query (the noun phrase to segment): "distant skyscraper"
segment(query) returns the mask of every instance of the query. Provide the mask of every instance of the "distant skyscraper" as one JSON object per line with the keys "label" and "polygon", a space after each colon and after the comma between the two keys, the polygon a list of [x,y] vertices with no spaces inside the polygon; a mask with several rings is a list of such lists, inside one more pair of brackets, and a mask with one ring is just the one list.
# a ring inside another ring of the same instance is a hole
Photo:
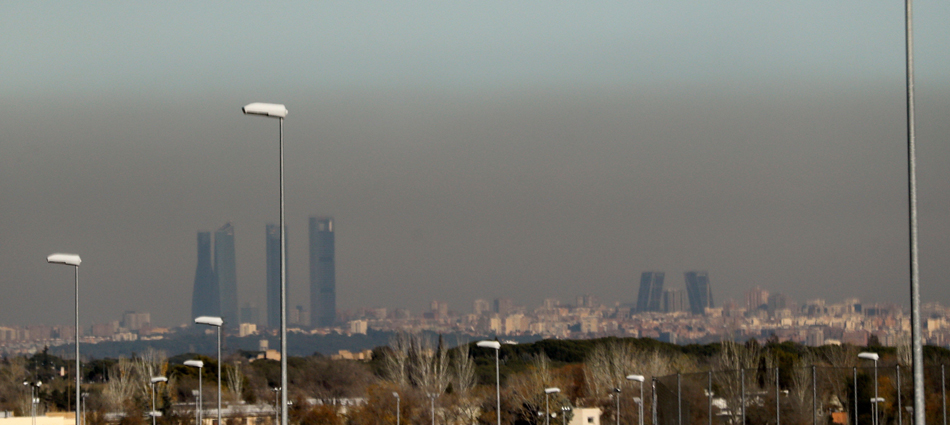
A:
{"label": "distant skyscraper", "polygon": [[[266,229],[266,290],[267,302],[266,306],[267,322],[267,326],[273,329],[278,329],[280,325],[280,276],[281,272],[280,267],[280,233],[279,226],[274,224],[267,224]],[[288,314],[290,313],[288,305]]]}
{"label": "distant skyscraper", "polygon": [[214,270],[220,297],[220,315],[229,327],[238,327],[240,323],[239,317],[236,275],[236,262],[234,232],[233,226],[228,222],[215,232],[214,249]]}
{"label": "distant skyscraper", "polygon": [[704,314],[707,307],[714,307],[714,303],[707,272],[703,271],[692,271],[685,273],[685,281],[690,305],[690,309],[693,314]]}
{"label": "distant skyscraper", "polygon": [[333,227],[333,219],[329,217],[310,217],[309,223],[310,271],[310,290],[311,298],[310,308],[311,326],[318,327],[332,326],[336,320],[335,283],[335,239]]}
{"label": "distant skyscraper", "polygon": [[637,312],[652,312],[661,311],[661,305],[663,289],[664,272],[643,272],[641,276],[641,281],[638,295],[637,308]]}
{"label": "distant skyscraper", "polygon": [[211,236],[210,232],[198,232],[197,237],[197,263],[194,282],[192,304],[192,318],[202,316],[220,316],[220,308],[219,293],[216,278],[212,267],[211,252]]}

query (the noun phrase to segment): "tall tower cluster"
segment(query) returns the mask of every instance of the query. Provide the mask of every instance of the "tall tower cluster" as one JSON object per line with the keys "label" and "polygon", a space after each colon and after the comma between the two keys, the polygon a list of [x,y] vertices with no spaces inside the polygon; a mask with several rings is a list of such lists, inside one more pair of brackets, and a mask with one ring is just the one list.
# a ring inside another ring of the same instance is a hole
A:
{"label": "tall tower cluster", "polygon": [[[681,311],[685,309],[682,290],[663,290],[664,272],[642,272],[637,301],[636,312],[668,312]],[[704,314],[706,308],[714,306],[711,285],[710,285],[707,271],[690,271],[685,273],[686,294],[689,304],[689,311],[693,314]]]}
{"label": "tall tower cluster", "polygon": [[[197,261],[192,300],[192,316],[221,316],[229,326],[237,326],[240,322],[238,302],[234,229],[230,221],[215,232],[212,244],[211,232],[198,232],[197,243]],[[335,244],[333,217],[309,217],[310,283],[310,326],[327,327],[336,325]],[[280,278],[281,274],[280,243],[280,230],[278,225],[268,224],[265,229],[266,289],[266,320],[268,328],[280,327]]]}
{"label": "tall tower cluster", "polygon": [[229,221],[214,233],[213,256],[211,232],[198,232],[197,239],[197,263],[193,290],[192,305],[192,316],[218,316],[224,318],[225,322],[233,326],[237,325],[239,321],[238,312],[234,228]]}

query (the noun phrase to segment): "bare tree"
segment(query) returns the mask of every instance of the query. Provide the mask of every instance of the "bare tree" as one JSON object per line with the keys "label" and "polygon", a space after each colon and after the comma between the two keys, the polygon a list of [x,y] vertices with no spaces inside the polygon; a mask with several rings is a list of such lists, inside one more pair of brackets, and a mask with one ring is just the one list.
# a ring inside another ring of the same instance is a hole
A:
{"label": "bare tree", "polygon": [[[531,365],[528,370],[509,378],[506,391],[515,410],[524,421],[533,422],[538,414],[544,410],[545,388],[553,387],[564,388],[569,384],[565,378],[554,373],[549,358],[542,352],[531,357]],[[560,406],[567,403],[562,393],[549,396],[552,409],[560,409]]]}
{"label": "bare tree", "polygon": [[743,396],[742,389],[746,387],[746,391],[751,390],[750,386],[755,385],[756,380],[749,375],[757,369],[763,356],[760,345],[753,338],[743,345],[733,341],[722,341],[717,361],[720,372],[715,375],[721,395],[728,403],[734,422],[741,417]]}
{"label": "bare tree", "polygon": [[233,403],[238,404],[241,402],[242,398],[244,383],[244,376],[240,369],[241,365],[239,361],[235,361],[232,365],[233,366],[226,369],[227,386]]}
{"label": "bare tree", "polygon": [[122,358],[110,369],[107,383],[104,392],[104,396],[107,404],[111,410],[121,412],[126,411],[132,403],[137,383],[134,376],[135,370],[135,365],[130,359]]}

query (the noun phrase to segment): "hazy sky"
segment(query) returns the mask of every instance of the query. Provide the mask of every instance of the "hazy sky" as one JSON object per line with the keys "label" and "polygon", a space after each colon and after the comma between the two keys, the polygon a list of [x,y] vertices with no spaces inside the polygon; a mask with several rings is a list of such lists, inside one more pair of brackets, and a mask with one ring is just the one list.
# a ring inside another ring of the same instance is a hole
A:
{"label": "hazy sky", "polygon": [[[903,2],[895,1],[480,2],[5,2],[0,11],[0,324],[72,323],[72,270],[44,263],[50,252],[80,253],[83,324],[119,319],[124,310],[148,311],[159,326],[189,322],[198,230],[212,231],[229,220],[235,225],[239,300],[264,306],[264,224],[277,221],[277,121],[241,115],[240,106],[255,101],[285,103],[290,111],[285,126],[290,303],[308,305],[307,216],[332,215],[336,220],[338,310],[377,306],[425,310],[432,299],[448,301],[451,308],[467,313],[474,298],[508,297],[532,307],[550,296],[566,301],[590,293],[609,303],[635,301],[641,271],[665,271],[667,288],[682,288],[685,270],[708,270],[717,304],[756,285],[802,300],[817,298],[909,303]],[[915,9],[922,299],[950,303],[950,118],[950,3],[918,0]]]}

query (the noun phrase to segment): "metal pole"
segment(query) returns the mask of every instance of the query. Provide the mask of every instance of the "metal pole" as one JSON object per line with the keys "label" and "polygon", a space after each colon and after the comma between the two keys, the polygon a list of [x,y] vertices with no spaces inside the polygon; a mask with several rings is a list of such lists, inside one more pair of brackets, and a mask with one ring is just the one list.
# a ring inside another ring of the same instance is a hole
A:
{"label": "metal pole", "polygon": [[499,363],[500,349],[500,345],[496,350],[496,405],[497,421],[497,425],[501,425],[500,402],[500,370]]}
{"label": "metal pole", "polygon": [[199,389],[198,396],[196,400],[196,425],[202,425],[202,405],[203,407],[202,398],[202,378],[203,366],[199,370]]}
{"label": "metal pole", "polygon": [[877,425],[879,420],[878,416],[878,366],[878,361],[876,358],[874,361],[874,397],[875,399],[872,407],[874,419],[873,421],[874,425]]}
{"label": "metal pole", "polygon": [[677,397],[678,419],[678,425],[682,425],[682,408],[681,385],[681,374],[677,372]]}
{"label": "metal pole", "polygon": [[643,425],[643,403],[647,401],[643,399],[643,382],[641,379],[640,384],[640,408],[638,414],[639,412],[640,425]]}
{"label": "metal pole", "polygon": [[657,425],[657,410],[656,406],[657,402],[656,383],[656,377],[653,377],[651,385],[652,393],[651,409],[652,415],[652,425]]}
{"label": "metal pole", "polygon": [[946,425],[947,423],[946,397],[945,378],[945,366],[941,364],[941,384],[942,396],[941,398],[942,402],[943,420],[943,424]]}
{"label": "metal pole", "polygon": [[545,412],[545,425],[549,425],[549,416],[550,418],[549,411],[549,397],[547,392],[545,392],[545,405],[546,403]]}
{"label": "metal pole", "polygon": [[[287,406],[288,375],[287,374],[287,340],[286,336],[287,332],[286,315],[286,245],[285,224],[284,177],[283,118],[279,118],[279,149],[280,163],[279,167],[280,205],[280,267],[281,271],[280,284],[280,301],[281,317],[280,322],[281,358],[280,362],[281,376],[281,400],[282,406]],[[285,407],[281,411],[281,425],[287,425],[288,417]]]}
{"label": "metal pole", "polygon": [[397,403],[396,416],[397,422],[396,420],[396,425],[400,425],[400,399],[401,398],[397,397]]}
{"label": "metal pole", "polygon": [[857,372],[856,367],[853,367],[853,379],[854,387],[853,385],[854,399],[854,416],[855,422],[854,420],[855,425],[859,424],[858,423],[858,401]]}
{"label": "metal pole", "polygon": [[812,405],[813,417],[813,425],[817,425],[817,388],[816,369],[815,365],[812,365],[812,373],[813,401]]}
{"label": "metal pole", "polygon": [[918,241],[916,186],[916,157],[915,134],[914,101],[913,42],[912,9],[912,0],[905,0],[906,82],[907,134],[908,164],[909,226],[910,271],[913,359],[914,403],[914,424],[921,425],[925,423],[924,384],[924,377],[920,317]]}
{"label": "metal pole", "polygon": [[150,415],[152,418],[152,425],[155,425],[156,420],[155,417],[156,408],[155,403],[155,383],[151,383],[152,413],[151,411]]}
{"label": "metal pole", "polygon": [[274,388],[275,396],[275,425],[280,422],[280,410],[279,406],[280,400],[280,389],[278,388]]}
{"label": "metal pole", "polygon": [[708,407],[708,421],[709,425],[712,425],[712,400],[713,396],[712,387],[712,372],[708,370],[707,375],[707,385]]}
{"label": "metal pole", "polygon": [[775,369],[775,380],[776,378],[775,387],[775,394],[776,400],[775,404],[776,412],[776,425],[780,425],[780,397],[779,384],[780,386],[779,377],[779,369],[777,366]]}
{"label": "metal pole", "polygon": [[79,306],[79,267],[75,265],[75,337],[75,366],[76,370],[75,387],[75,396],[76,404],[75,409],[76,418],[80,418],[80,408],[79,404],[80,396],[80,384],[81,376],[79,347],[80,341],[79,307]]}
{"label": "metal pole", "polygon": [[223,323],[221,326],[217,326],[217,393],[217,425],[222,425],[221,390],[221,328],[223,327]]}
{"label": "metal pole", "polygon": [[620,425],[620,406],[621,390],[618,386],[618,388],[616,388],[616,425]]}
{"label": "metal pole", "polygon": [[744,369],[740,369],[740,378],[741,384],[740,382],[741,394],[740,393],[741,400],[741,404],[740,409],[742,422],[740,422],[744,425],[746,423],[745,416],[745,389],[744,380],[745,378]]}
{"label": "metal pole", "polygon": [[897,402],[898,406],[897,409],[898,425],[902,425],[903,410],[901,396],[901,375],[900,366],[899,363],[896,367],[896,372],[897,394]]}

